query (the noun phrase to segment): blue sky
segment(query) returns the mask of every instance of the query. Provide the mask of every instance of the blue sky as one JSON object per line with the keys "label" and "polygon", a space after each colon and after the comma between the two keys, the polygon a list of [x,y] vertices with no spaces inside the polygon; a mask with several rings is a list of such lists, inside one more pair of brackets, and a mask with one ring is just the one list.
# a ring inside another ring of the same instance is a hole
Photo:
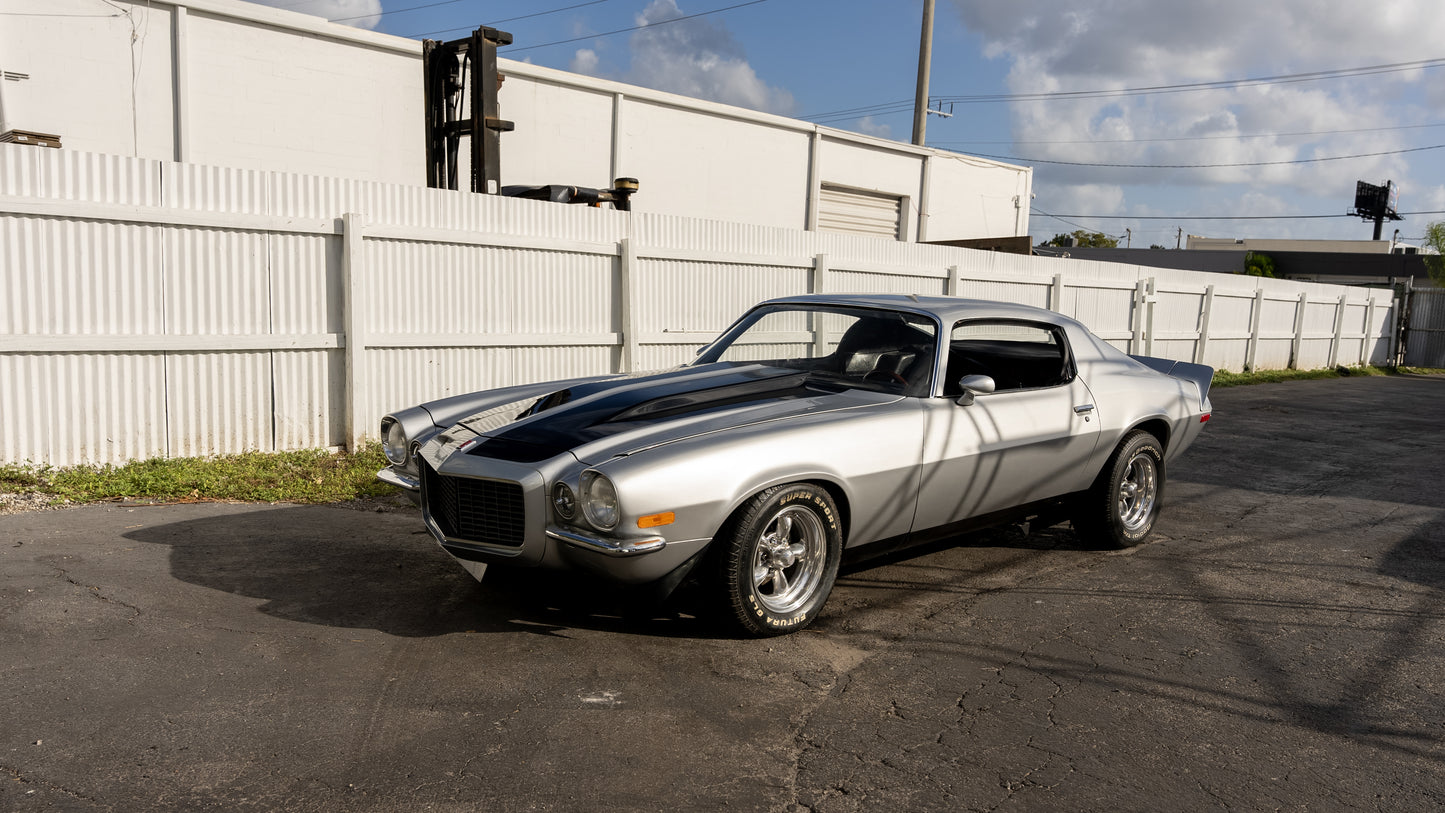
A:
{"label": "blue sky", "polygon": [[[1400,208],[1407,220],[1385,226],[1386,238],[1399,227],[1402,239],[1418,238],[1430,220],[1445,220],[1445,145],[1445,64],[1408,65],[1445,57],[1445,20],[1435,0],[1393,0],[1372,6],[1335,0],[1216,0],[1208,4],[1149,0],[937,0],[931,97],[1122,90],[1284,76],[1384,65],[1400,66],[1368,75],[1161,93],[952,104],[953,118],[929,117],[928,144],[944,149],[1003,157],[1035,167],[1035,197],[1031,230],[1037,241],[1078,227],[1130,238],[1133,246],[1174,245],[1179,231],[1213,237],[1370,239],[1372,225],[1356,219],[1298,217],[1342,214],[1351,207],[1356,180],[1401,185]],[[506,57],[788,115],[903,141],[909,140],[922,1],[842,2],[835,0],[329,0],[266,0],[266,4],[312,13],[351,24],[395,35],[449,39],[463,36],[478,24],[492,24],[515,35]],[[1291,216],[1299,219],[1199,220],[1198,216]],[[828,113],[877,107],[872,113]]]}

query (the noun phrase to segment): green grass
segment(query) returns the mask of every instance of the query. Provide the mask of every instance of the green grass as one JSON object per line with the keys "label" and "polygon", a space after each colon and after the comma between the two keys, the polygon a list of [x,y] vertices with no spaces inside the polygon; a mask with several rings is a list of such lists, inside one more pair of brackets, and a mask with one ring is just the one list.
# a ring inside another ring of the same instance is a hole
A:
{"label": "green grass", "polygon": [[1212,388],[1216,388],[1288,381],[1335,378],[1355,376],[1414,375],[1432,375],[1445,374],[1445,370],[1429,368],[1360,366],[1303,370],[1267,370],[1238,373],[1221,370],[1215,370],[1212,381]]}
{"label": "green grass", "polygon": [[162,502],[221,501],[327,503],[395,494],[396,488],[375,480],[376,472],[387,465],[377,443],[351,453],[332,453],[321,449],[274,453],[252,452],[208,458],[156,458],[119,465],[42,467],[12,465],[0,466],[0,493],[38,493],[52,497],[55,502],[81,503],[111,500]]}

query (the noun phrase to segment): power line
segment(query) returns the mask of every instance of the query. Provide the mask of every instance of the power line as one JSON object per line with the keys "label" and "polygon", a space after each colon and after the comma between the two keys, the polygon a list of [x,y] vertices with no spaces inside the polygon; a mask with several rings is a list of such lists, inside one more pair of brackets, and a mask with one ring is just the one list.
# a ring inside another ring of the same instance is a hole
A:
{"label": "power line", "polygon": [[[967,104],[1104,98],[1213,90],[1315,81],[1399,72],[1445,66],[1445,57],[1408,62],[1280,75],[1132,88],[1026,93],[935,96],[930,100]],[[803,117],[810,120],[872,113],[879,114],[911,109],[909,99],[898,102],[886,102],[875,105],[827,112]]]}
{"label": "power line", "polygon": [[1304,164],[1428,151],[1445,148],[1445,144],[1395,150],[1323,157],[1274,161],[1246,162],[1207,164],[1137,164],[1069,161],[976,153],[971,154],[977,157],[1003,161],[1030,164],[1037,163],[1074,166],[1110,168],[1175,169],[1228,168]]}
{"label": "power line", "polygon": [[879,115],[911,111],[913,103],[910,99],[898,101],[811,115],[800,116],[800,118],[821,123],[865,115]]}
{"label": "power line", "polygon": [[1294,83],[1390,73],[1445,66],[1445,57],[1399,63],[1259,77],[1108,90],[1061,91],[1032,93],[937,96],[939,100],[960,103],[982,103],[1071,99],[1114,98],[1122,96],[1151,95],[1166,93],[1187,92]]}
{"label": "power line", "polygon": [[[507,18],[490,22],[484,24],[493,27],[500,24],[519,20],[528,19],[606,2],[610,0],[588,0],[590,1],[575,4],[564,7]],[[435,31],[403,35],[408,38],[427,37],[440,34],[474,30],[476,26],[465,26]]]}
{"label": "power line", "polygon": [[[1091,231],[1093,230],[1080,224],[1072,222],[1063,216],[1055,215],[1031,207],[1031,213],[1035,213],[1049,217],[1074,227],[1082,231]],[[1070,217],[1075,217],[1071,215]]]}
{"label": "power line", "polygon": [[1315,131],[1218,135],[1204,136],[1119,139],[1041,140],[955,141],[942,141],[930,142],[934,146],[950,145],[961,146],[994,144],[1033,145],[1063,145],[1178,142],[1220,140],[1230,140],[1368,133],[1445,127],[1445,123],[1425,124]]}
{"label": "power line", "polygon": [[750,1],[712,10],[610,31],[529,46],[521,48],[510,48],[506,50],[507,55],[541,48],[587,40],[674,23],[768,2],[768,0],[748,0]]}
{"label": "power line", "polygon": [[[1355,218],[1359,215],[1348,213],[1343,214],[1223,216],[1209,215],[1170,215],[1166,216],[1132,215],[1101,215],[1077,214],[1057,215],[1031,207],[1031,213],[1053,218],[1068,223],[1067,218],[1086,219],[1160,221],[1203,221],[1298,220],[1344,218]],[[1420,215],[1445,214],[1445,210],[1428,210],[1422,211],[1399,212],[1400,215]],[[1076,226],[1080,224],[1069,223]]]}

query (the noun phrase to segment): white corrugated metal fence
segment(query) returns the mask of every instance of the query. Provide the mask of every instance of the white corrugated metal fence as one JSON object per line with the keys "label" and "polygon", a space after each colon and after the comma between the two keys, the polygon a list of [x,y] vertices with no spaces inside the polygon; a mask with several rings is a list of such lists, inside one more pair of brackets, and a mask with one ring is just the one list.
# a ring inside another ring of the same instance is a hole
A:
{"label": "white corrugated metal fence", "polygon": [[71,463],[341,445],[372,435],[383,412],[429,399],[501,385],[682,363],[747,307],[768,297],[813,291],[945,294],[1024,302],[1074,315],[1119,348],[1237,370],[1353,364],[1390,358],[1390,292],[985,252],[852,236],[604,210],[359,181],[213,168],[0,144],[0,462]]}

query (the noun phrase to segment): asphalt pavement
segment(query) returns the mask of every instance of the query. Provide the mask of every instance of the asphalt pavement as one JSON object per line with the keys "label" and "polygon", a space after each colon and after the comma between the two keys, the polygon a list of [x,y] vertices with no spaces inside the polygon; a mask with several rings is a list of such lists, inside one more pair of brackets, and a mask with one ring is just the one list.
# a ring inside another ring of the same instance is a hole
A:
{"label": "asphalt pavement", "polygon": [[677,604],[654,608],[579,580],[492,573],[479,585],[435,547],[415,514],[279,505],[96,506],[0,516],[0,810],[675,810],[1441,810],[1445,803],[1445,377],[1387,377],[1298,382],[1219,390],[1206,434],[1170,472],[1164,513],[1149,544],[1127,551],[1087,550],[1068,529],[1001,529],[848,569],[813,628],[769,641],[721,638]]}

